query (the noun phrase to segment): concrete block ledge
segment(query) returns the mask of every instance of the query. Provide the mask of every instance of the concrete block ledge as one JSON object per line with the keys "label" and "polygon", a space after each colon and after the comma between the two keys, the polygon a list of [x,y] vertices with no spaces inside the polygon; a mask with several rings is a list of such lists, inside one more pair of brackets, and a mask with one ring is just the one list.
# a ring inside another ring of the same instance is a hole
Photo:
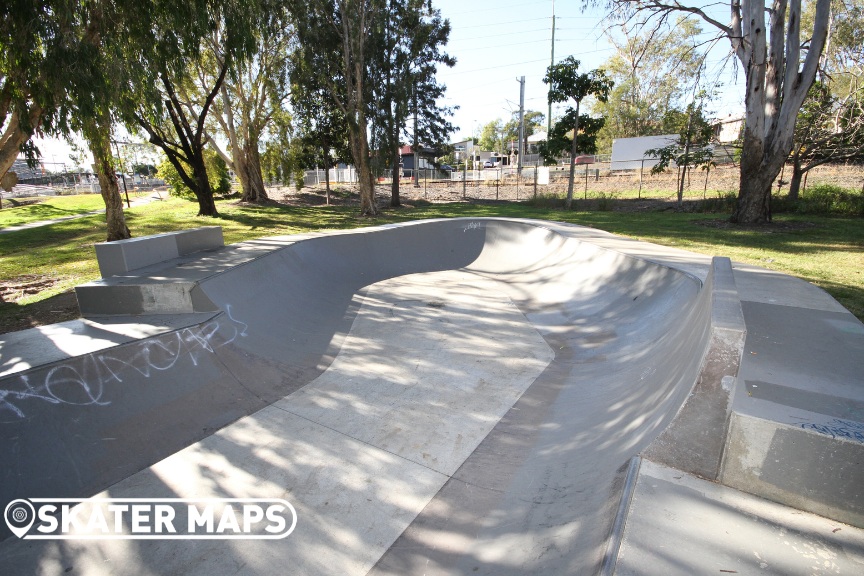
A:
{"label": "concrete block ledge", "polygon": [[705,285],[712,293],[710,344],[703,361],[700,373],[688,398],[670,425],[643,453],[644,457],[655,462],[684,471],[699,477],[714,480],[718,477],[734,392],[734,382],[739,370],[746,334],[746,328],[730,260],[724,257],[714,257],[710,274]]}
{"label": "concrete block ledge", "polygon": [[[731,418],[720,479],[722,484],[789,506],[843,522],[864,529],[864,488],[861,471],[864,460],[864,423],[815,414],[806,419],[799,413],[799,421],[789,422],[782,418],[772,417],[768,419],[735,411]],[[737,393],[747,396],[741,381]]]}
{"label": "concrete block ledge", "polygon": [[224,247],[224,240],[221,226],[209,226],[124,240],[96,244],[95,248],[100,272],[103,278],[125,274],[130,271],[199,251],[216,248]]}
{"label": "concrete block ledge", "polygon": [[206,312],[215,312],[219,310],[202,291],[197,281],[154,283],[137,283],[125,285],[106,285],[98,281],[75,287],[80,312],[86,319],[102,316],[155,314],[182,314]]}

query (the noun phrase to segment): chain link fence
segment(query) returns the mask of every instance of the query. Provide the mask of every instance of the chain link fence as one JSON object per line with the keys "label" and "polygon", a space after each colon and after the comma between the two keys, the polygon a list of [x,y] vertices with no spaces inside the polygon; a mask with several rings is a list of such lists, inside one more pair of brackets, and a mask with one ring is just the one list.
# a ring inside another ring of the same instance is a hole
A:
{"label": "chain link fence", "polygon": [[[432,201],[487,200],[524,200],[536,197],[564,197],[567,193],[569,178],[569,165],[547,166],[525,166],[520,173],[512,167],[447,172],[436,170],[418,170],[418,185],[414,186],[409,170],[401,180],[401,196]],[[676,200],[680,181],[679,172],[674,168],[658,174],[652,174],[649,166],[635,170],[612,170],[609,162],[576,165],[573,196],[577,199]],[[688,170],[684,179],[683,200],[699,200],[723,198],[737,195],[740,173],[737,165],[722,165],[706,170],[698,169]],[[801,191],[826,184],[864,193],[864,165],[822,165],[808,172]],[[789,165],[774,182],[774,190],[782,194],[788,191],[791,169]],[[377,180],[388,189],[391,181],[388,175]]]}

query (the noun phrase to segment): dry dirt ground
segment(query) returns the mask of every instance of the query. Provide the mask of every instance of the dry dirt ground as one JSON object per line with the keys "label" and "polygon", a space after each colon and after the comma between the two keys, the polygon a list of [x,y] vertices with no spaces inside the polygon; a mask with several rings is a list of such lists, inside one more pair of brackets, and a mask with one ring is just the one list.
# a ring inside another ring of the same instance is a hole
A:
{"label": "dry dirt ground", "polygon": [[[65,292],[18,309],[14,312],[0,317],[0,334],[50,324],[76,319],[80,317],[77,300],[73,290]],[[19,277],[13,281],[0,283],[0,302],[13,302],[18,299],[21,292],[19,287],[23,284],[28,284]],[[37,280],[30,284],[31,289],[35,289],[38,284],[42,283],[42,290],[52,283],[51,279],[43,281]]]}

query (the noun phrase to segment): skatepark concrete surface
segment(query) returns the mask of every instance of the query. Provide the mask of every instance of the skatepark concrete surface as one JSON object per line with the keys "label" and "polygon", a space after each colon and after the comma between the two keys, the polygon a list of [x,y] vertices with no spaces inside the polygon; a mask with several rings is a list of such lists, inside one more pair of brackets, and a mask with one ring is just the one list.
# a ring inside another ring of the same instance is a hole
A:
{"label": "skatepark concrete surface", "polygon": [[451,219],[265,239],[215,247],[158,262],[158,250],[139,240],[129,248],[153,264],[106,277],[77,289],[84,320],[0,336],[0,506],[19,498],[282,498],[296,509],[296,529],[280,540],[22,540],[2,526],[0,572],[12,574],[862,574],[864,569],[864,326],[826,293],[800,280],[770,271],[561,223],[508,219]]}

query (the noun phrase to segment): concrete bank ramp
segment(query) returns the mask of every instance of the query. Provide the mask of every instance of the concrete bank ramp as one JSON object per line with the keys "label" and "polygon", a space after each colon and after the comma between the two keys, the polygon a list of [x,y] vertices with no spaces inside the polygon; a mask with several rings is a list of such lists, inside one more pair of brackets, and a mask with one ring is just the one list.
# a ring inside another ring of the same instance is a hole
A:
{"label": "concrete bank ramp", "polygon": [[[579,239],[580,227],[512,220],[460,219],[412,223],[275,243],[283,246],[211,275],[199,262],[196,282],[196,303],[216,310],[206,322],[0,379],[1,502],[35,497],[192,498],[285,498],[297,509],[297,528],[284,540],[110,540],[24,541],[11,537],[0,544],[0,563],[14,573],[249,574],[425,574],[592,573],[599,567],[618,503],[626,464],[665,428],[692,389],[709,341],[711,318],[710,266],[688,262],[686,272],[674,267],[674,258],[638,258]],[[147,277],[149,268],[136,271],[149,285],[172,274],[164,265]],[[123,295],[128,298],[134,282],[124,278]]]}

